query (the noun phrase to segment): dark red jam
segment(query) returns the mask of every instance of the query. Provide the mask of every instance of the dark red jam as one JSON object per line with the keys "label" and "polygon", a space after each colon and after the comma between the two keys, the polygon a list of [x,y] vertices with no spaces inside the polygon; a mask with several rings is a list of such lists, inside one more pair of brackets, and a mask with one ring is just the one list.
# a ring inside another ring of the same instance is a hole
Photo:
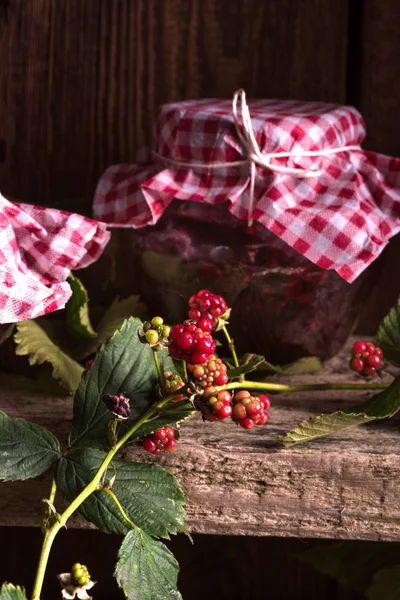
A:
{"label": "dark red jam", "polygon": [[284,364],[303,356],[314,355],[324,360],[332,356],[340,349],[355,325],[367,278],[363,275],[354,284],[348,284],[333,271],[322,270],[306,259],[259,224],[250,227],[230,214],[226,204],[213,206],[190,202],[173,201],[156,226],[135,230],[131,238],[135,274],[134,291],[141,295],[151,314],[161,314],[166,322],[173,324],[187,318],[188,298],[203,287],[223,296],[232,308],[229,328],[239,353],[252,352],[263,354],[269,361]]}

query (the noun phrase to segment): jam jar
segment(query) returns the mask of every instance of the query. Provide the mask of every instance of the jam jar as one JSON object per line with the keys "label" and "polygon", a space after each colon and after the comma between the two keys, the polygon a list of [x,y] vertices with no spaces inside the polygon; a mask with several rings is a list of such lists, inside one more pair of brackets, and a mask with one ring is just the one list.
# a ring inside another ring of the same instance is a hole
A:
{"label": "jam jar", "polygon": [[268,361],[283,365],[304,356],[317,356],[324,360],[337,353],[355,326],[359,309],[370,279],[367,271],[350,285],[332,270],[322,270],[278,238],[258,223],[248,229],[247,223],[230,214],[227,204],[210,205],[189,201],[173,200],[156,225],[134,230],[129,237],[135,272],[134,292],[139,293],[149,309],[150,314],[160,314],[171,324],[183,321],[187,316],[189,297],[203,287],[223,296],[232,310],[229,322],[229,329],[239,353],[251,352],[264,355]]}

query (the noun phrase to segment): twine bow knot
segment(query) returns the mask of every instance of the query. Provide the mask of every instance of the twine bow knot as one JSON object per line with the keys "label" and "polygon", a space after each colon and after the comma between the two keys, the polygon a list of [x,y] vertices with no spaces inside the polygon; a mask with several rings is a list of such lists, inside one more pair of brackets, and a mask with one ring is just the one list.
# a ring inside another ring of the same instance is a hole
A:
{"label": "twine bow knot", "polygon": [[[245,156],[243,160],[227,162],[216,162],[209,164],[194,162],[183,162],[168,158],[153,151],[154,156],[163,161],[176,166],[181,166],[194,169],[211,169],[230,168],[248,163],[250,167],[248,213],[248,226],[252,226],[253,220],[254,193],[257,167],[267,169],[275,173],[300,178],[318,177],[323,172],[314,165],[308,169],[278,165],[270,161],[275,158],[287,158],[320,157],[347,151],[361,151],[360,145],[348,145],[312,151],[280,152],[263,154],[257,142],[252,124],[251,115],[246,100],[246,95],[244,89],[239,89],[234,93],[232,103],[232,115],[237,136],[245,151]],[[241,120],[238,108],[240,102]]]}

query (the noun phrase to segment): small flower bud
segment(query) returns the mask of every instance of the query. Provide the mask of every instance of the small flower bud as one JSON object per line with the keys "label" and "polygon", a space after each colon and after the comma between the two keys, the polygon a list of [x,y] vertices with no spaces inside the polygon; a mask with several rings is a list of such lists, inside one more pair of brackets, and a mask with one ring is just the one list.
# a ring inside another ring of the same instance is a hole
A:
{"label": "small flower bud", "polygon": [[62,573],[57,576],[62,588],[62,597],[67,600],[78,598],[81,600],[90,600],[90,597],[86,591],[90,589],[97,583],[92,581],[88,570],[86,566],[76,562],[71,569],[71,573]]}

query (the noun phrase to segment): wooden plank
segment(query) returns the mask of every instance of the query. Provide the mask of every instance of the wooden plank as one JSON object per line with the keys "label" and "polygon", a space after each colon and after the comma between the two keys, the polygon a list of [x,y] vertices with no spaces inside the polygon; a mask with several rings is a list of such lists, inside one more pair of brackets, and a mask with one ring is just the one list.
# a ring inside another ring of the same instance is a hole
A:
{"label": "wooden plank", "polygon": [[[279,448],[274,441],[277,435],[289,430],[302,420],[323,412],[329,412],[364,399],[365,392],[337,392],[305,393],[274,396],[267,426],[246,432],[230,423],[203,424],[197,415],[181,425],[182,438],[174,452],[156,459],[137,446],[132,446],[122,453],[126,459],[154,461],[164,466],[176,475],[183,486],[188,500],[188,527],[195,533],[271,536],[314,537],[374,540],[400,540],[400,507],[398,501],[400,490],[400,447],[398,435],[398,420],[394,419],[365,425],[315,442],[288,449]],[[0,390],[0,408],[11,415],[24,417],[49,427],[65,444],[72,413],[72,400],[43,397],[33,390],[33,382],[23,378],[2,374]],[[46,495],[49,484],[48,477],[29,482],[2,483],[0,489],[0,524],[35,525],[43,508],[39,500]],[[347,371],[348,349],[327,363],[323,372],[311,381],[344,381],[358,380]],[[290,382],[310,382],[310,376],[291,376]],[[78,517],[70,525],[81,527],[85,525]]]}
{"label": "wooden plank", "polygon": [[25,201],[71,208],[70,198],[82,198],[81,212],[89,212],[95,184],[102,170],[111,163],[133,160],[138,146],[149,143],[155,109],[160,103],[200,96],[231,96],[236,87],[245,86],[250,96],[278,96],[342,102],[345,98],[345,89],[348,0],[328,0],[264,2],[248,0],[130,0],[12,0],[6,16],[0,14],[0,113],[2,117],[1,138],[5,140],[5,161],[0,163],[1,192]]}

